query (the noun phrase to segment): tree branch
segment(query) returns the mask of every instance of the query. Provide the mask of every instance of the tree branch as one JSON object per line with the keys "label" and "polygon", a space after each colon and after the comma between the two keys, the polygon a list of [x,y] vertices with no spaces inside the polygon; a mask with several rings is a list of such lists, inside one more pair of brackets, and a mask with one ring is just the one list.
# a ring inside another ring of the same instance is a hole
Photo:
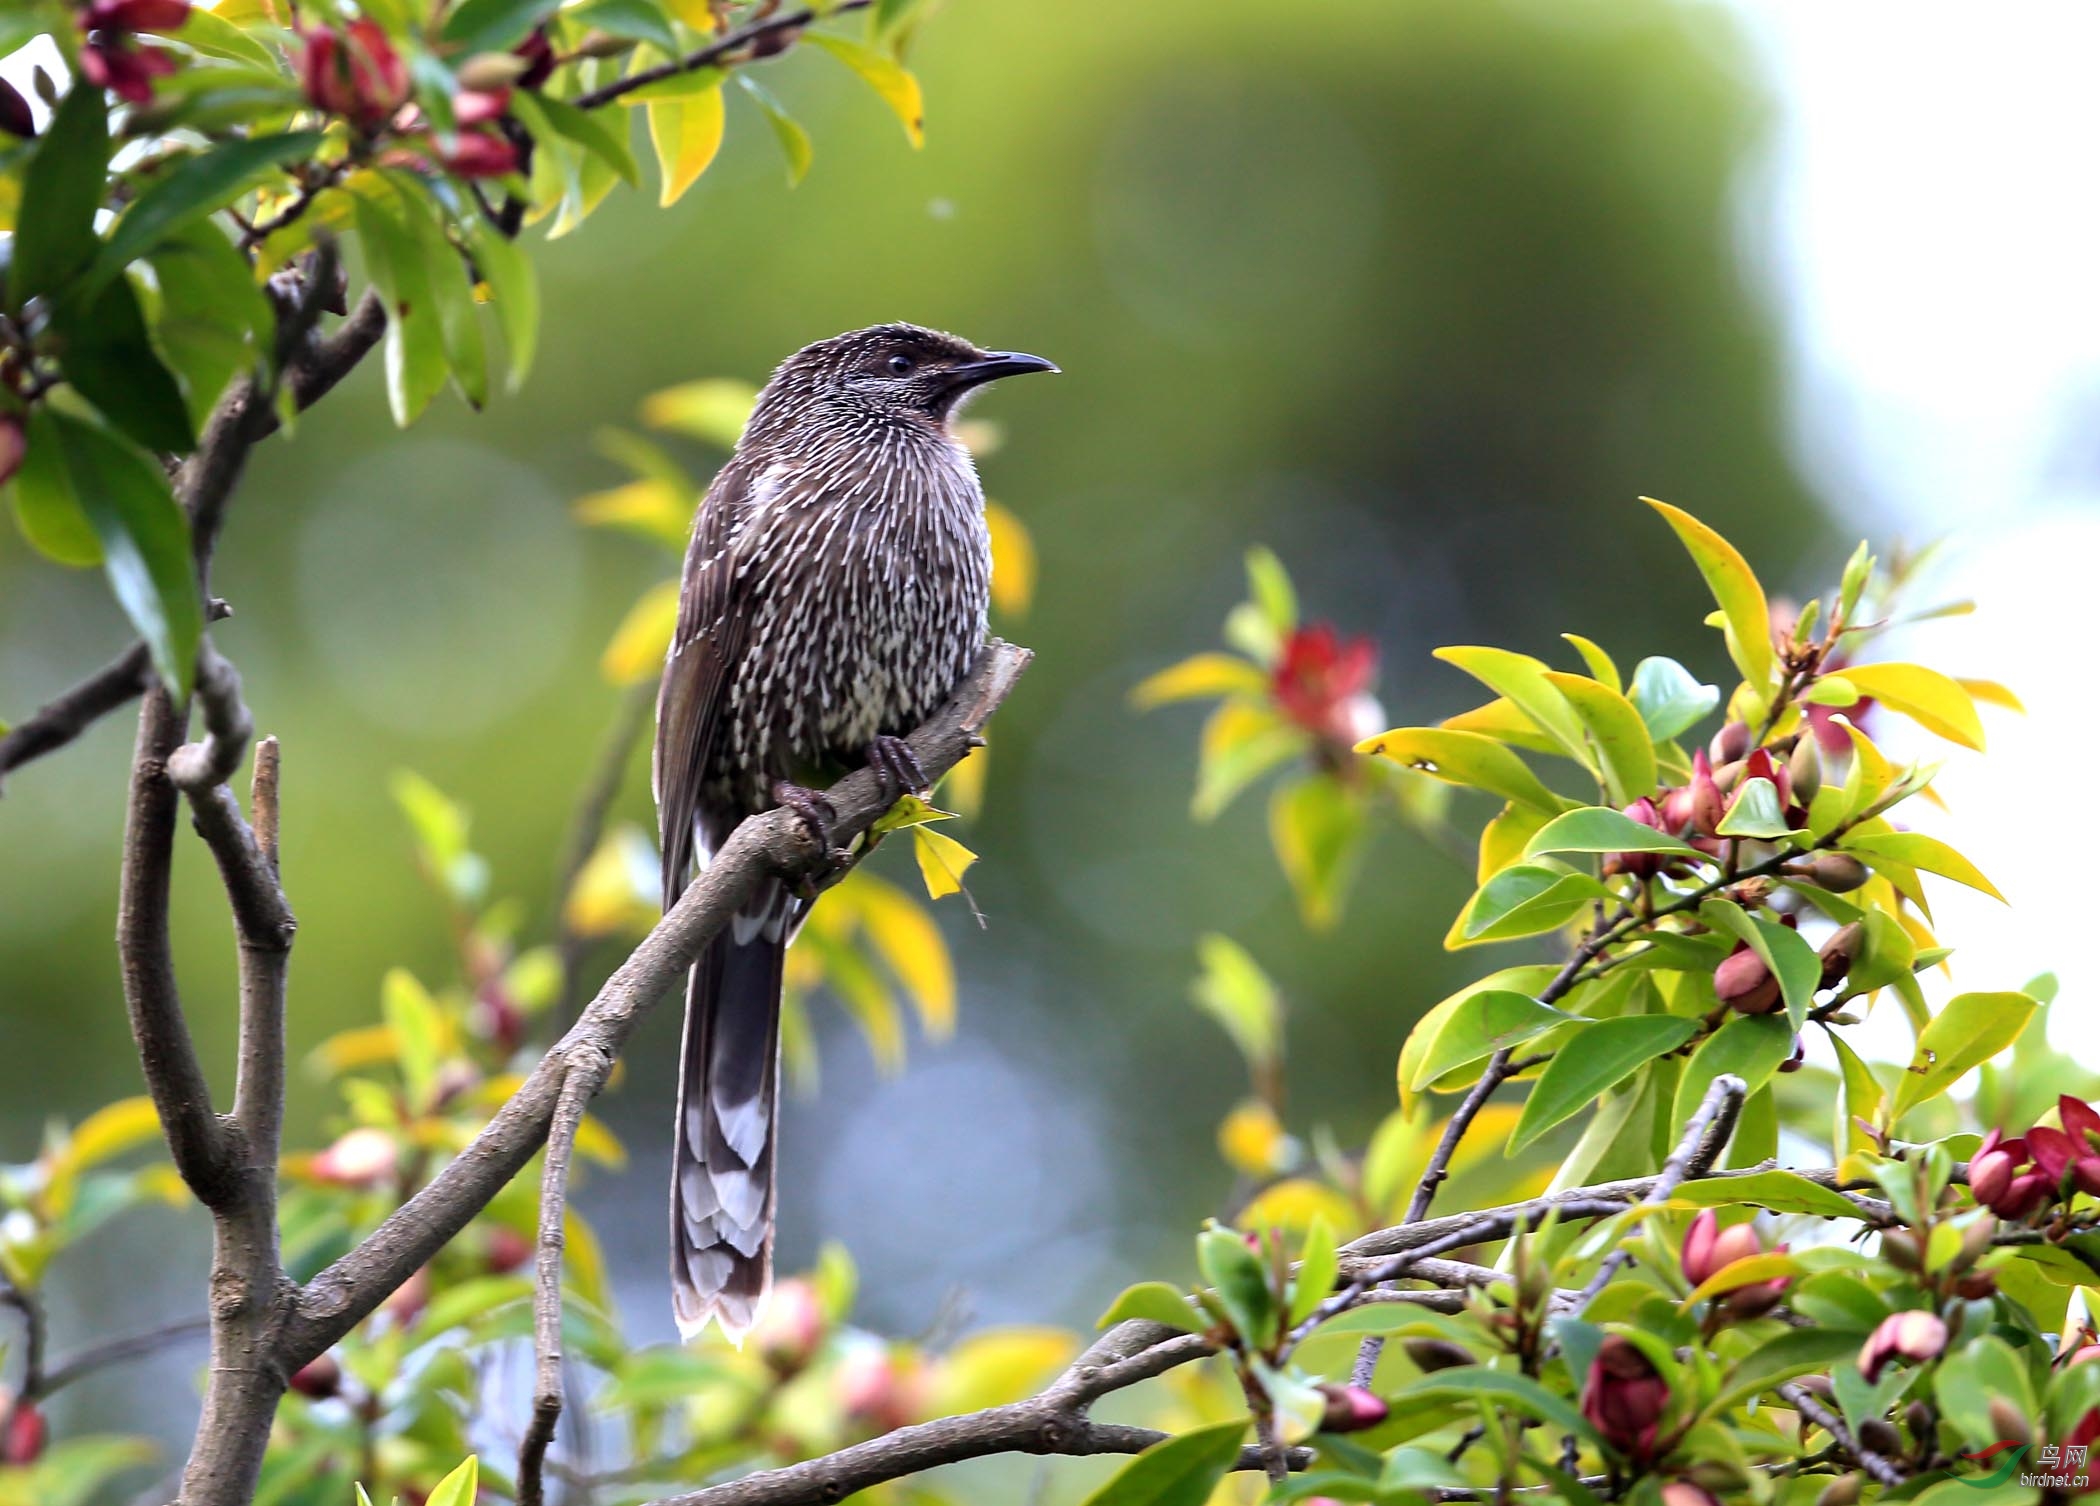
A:
{"label": "tree branch", "polygon": [[[799,8],[754,21],[674,60],[635,73],[577,97],[571,104],[583,110],[597,109],[645,86],[734,60],[738,51],[749,48],[753,57],[774,55],[790,46],[795,35],[820,17],[814,8]],[[823,12],[828,17],[865,9],[874,0],[841,0]]]}
{"label": "tree branch", "polygon": [[150,652],[144,640],[138,640],[102,669],[59,694],[0,737],[0,782],[9,771],[69,744],[102,717],[140,695],[152,673]]}
{"label": "tree branch", "polygon": [[[311,1360],[347,1332],[454,1236],[518,1173],[545,1140],[571,1073],[579,1074],[585,1099],[596,1093],[640,1020],[759,883],[770,876],[812,874],[826,859],[802,821],[778,809],[747,819],[736,829],[686,893],[604,984],[577,1021],[467,1147],[361,1244],[314,1278],[305,1288],[280,1345],[279,1358],[291,1370]],[[962,686],[909,740],[922,767],[934,777],[967,755],[977,734],[1013,688],[1032,656],[1027,650],[994,639]],[[834,835],[842,841],[864,831],[888,808],[877,775],[861,769],[826,792],[835,812]]]}
{"label": "tree branch", "polygon": [[[549,1128],[543,1169],[537,1244],[536,1283],[534,1307],[535,1383],[533,1414],[519,1449],[516,1495],[517,1506],[543,1506],[543,1465],[563,1408],[562,1281],[567,1185],[576,1132],[593,1088],[593,1074],[571,1068],[565,1075]],[[608,1059],[596,1065],[595,1080],[601,1084],[613,1064]]]}

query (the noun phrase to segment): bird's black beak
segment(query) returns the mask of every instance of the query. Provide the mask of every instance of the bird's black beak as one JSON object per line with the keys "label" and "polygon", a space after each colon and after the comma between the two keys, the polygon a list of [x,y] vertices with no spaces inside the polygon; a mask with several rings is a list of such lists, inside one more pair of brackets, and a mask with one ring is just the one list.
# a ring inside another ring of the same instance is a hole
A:
{"label": "bird's black beak", "polygon": [[1034,355],[1017,352],[992,352],[982,359],[959,364],[946,369],[944,386],[948,392],[957,393],[1003,378],[1033,373],[1056,373],[1060,370],[1054,363]]}

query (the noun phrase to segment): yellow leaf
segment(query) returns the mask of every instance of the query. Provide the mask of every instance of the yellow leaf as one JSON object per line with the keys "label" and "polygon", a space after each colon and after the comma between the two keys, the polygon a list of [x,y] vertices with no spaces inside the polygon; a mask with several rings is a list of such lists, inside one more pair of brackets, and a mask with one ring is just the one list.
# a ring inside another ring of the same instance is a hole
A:
{"label": "yellow leaf", "polygon": [[982,812],[989,765],[988,749],[980,747],[967,751],[962,759],[950,769],[938,784],[937,793],[965,819],[973,820]]}
{"label": "yellow leaf", "polygon": [[1260,1099],[1250,1098],[1239,1102],[1220,1123],[1217,1132],[1217,1144],[1221,1156],[1234,1170],[1252,1178],[1262,1178],[1272,1175],[1282,1162],[1290,1138],[1269,1104]]}
{"label": "yellow leaf", "polygon": [[565,1252],[565,1284],[602,1311],[610,1313],[612,1304],[603,1251],[594,1231],[582,1217],[571,1209],[565,1212],[563,1225]]}
{"label": "yellow leaf", "polygon": [[661,173],[660,208],[675,204],[714,160],[724,136],[725,112],[720,85],[677,100],[652,100],[647,106],[649,130]]}
{"label": "yellow leaf", "polygon": [[1509,701],[1569,756],[1594,770],[1596,765],[1585,740],[1582,725],[1560,690],[1547,679],[1546,665],[1533,657],[1493,647],[1464,645],[1439,648],[1432,655],[1474,676]]}
{"label": "yellow leaf", "polygon": [[1191,699],[1242,694],[1266,694],[1269,678],[1259,666],[1233,655],[1213,652],[1194,655],[1145,679],[1130,692],[1130,701],[1137,710],[1148,710],[1164,704]]}
{"label": "yellow leaf", "polygon": [[1654,792],[1658,776],[1654,746],[1640,712],[1616,689],[1598,680],[1549,669],[1544,677],[1566,698],[1596,748],[1614,803],[1622,805]]}
{"label": "yellow leaf", "polygon": [[1680,1311],[1687,1311],[1698,1302],[1718,1294],[1756,1283],[1798,1275],[1801,1269],[1799,1258],[1783,1251],[1772,1251],[1738,1259],[1716,1272],[1687,1295],[1680,1304]]}
{"label": "yellow leaf", "polygon": [[92,1113],[76,1127],[54,1159],[50,1172],[46,1197],[50,1215],[61,1218],[71,1207],[80,1174],[150,1141],[160,1139],[160,1121],[151,1099],[142,1096],[119,1100]]}
{"label": "yellow leaf", "polygon": [[992,604],[1000,611],[1017,618],[1025,615],[1032,601],[1036,581],[1037,563],[1033,540],[1025,524],[1011,510],[996,502],[985,503],[985,519],[990,538],[993,567],[991,582]]}
{"label": "yellow leaf", "polygon": [[1484,884],[1504,868],[1521,859],[1531,838],[1541,830],[1549,818],[1545,812],[1535,807],[1511,802],[1482,829],[1475,883]]}
{"label": "yellow leaf", "polygon": [[919,83],[913,75],[893,59],[871,48],[837,35],[812,32],[805,39],[831,53],[859,75],[897,116],[914,148],[923,146],[923,97]]}
{"label": "yellow leaf", "polygon": [[1273,1184],[1254,1197],[1234,1220],[1238,1227],[1250,1230],[1276,1229],[1301,1233],[1317,1219],[1324,1218],[1331,1228],[1347,1229],[1357,1226],[1359,1216],[1347,1197],[1333,1188],[1305,1178],[1290,1178]]}
{"label": "yellow leaf", "polygon": [[938,928],[927,911],[903,891],[863,870],[858,870],[845,882],[853,887],[869,943],[905,987],[928,1034],[941,1039],[953,1034],[956,1012],[955,974],[951,957]]}
{"label": "yellow leaf", "polygon": [[1871,697],[1943,737],[1981,752],[1985,746],[1985,734],[1969,691],[1949,676],[1921,665],[1884,662],[1846,667],[1844,676],[1862,695]]}
{"label": "yellow leaf", "polygon": [[1995,705],[2024,714],[2026,709],[2017,694],[2001,683],[1993,680],[1964,677],[1957,677],[1957,683],[1976,701]]}
{"label": "yellow leaf", "polygon": [[1050,1327],[1016,1326],[986,1330],[963,1339],[948,1351],[941,1364],[935,1413],[944,1415],[1010,1404],[1034,1393],[1051,1375],[1068,1362],[1079,1346],[1075,1335]]}
{"label": "yellow leaf", "polygon": [[581,497],[571,507],[576,520],[588,526],[618,528],[683,549],[690,531],[692,498],[663,480],[643,479]]}
{"label": "yellow leaf", "polygon": [[1545,754],[1558,754],[1561,750],[1560,744],[1543,732],[1506,697],[1500,697],[1484,705],[1448,718],[1439,724],[1442,729],[1488,737],[1511,746]]}
{"label": "yellow leaf", "polygon": [[1623,692],[1623,682],[1619,669],[1609,654],[1592,640],[1579,634],[1563,633],[1562,638],[1577,650],[1594,678],[1616,692]]}
{"label": "yellow leaf", "polygon": [[1477,734],[1424,728],[1402,728],[1386,732],[1356,745],[1357,752],[1380,755],[1450,783],[1481,789],[1556,815],[1571,804],[1557,796],[1514,753],[1494,740]]}
{"label": "yellow leaf", "polygon": [[1763,589],[1742,554],[1716,531],[1682,510],[1651,498],[1642,498],[1668,522],[1699,569],[1722,612],[1728,648],[1751,690],[1762,701],[1770,699],[1775,662],[1769,606]]}
{"label": "yellow leaf", "polygon": [[962,876],[976,860],[976,854],[958,841],[924,825],[911,827],[915,842],[915,855],[930,897],[936,899],[962,891]]}
{"label": "yellow leaf", "polygon": [[640,411],[644,422],[655,428],[668,429],[698,438],[724,450],[734,450],[755,406],[758,390],[748,382],[729,378],[710,378],[683,383],[651,394],[643,400]]}
{"label": "yellow leaf", "polygon": [[1842,849],[1864,857],[1871,863],[1886,859],[1908,868],[1930,872],[1953,880],[2005,902],[2003,895],[1969,859],[1948,844],[1926,834],[1913,832],[1891,832],[1883,834],[1855,835],[1841,843]]}
{"label": "yellow leaf", "polygon": [[395,1062],[399,1056],[399,1043],[392,1027],[384,1025],[372,1025],[339,1032],[316,1047],[310,1058],[312,1066],[325,1076],[332,1077],[348,1071]]}
{"label": "yellow leaf", "polygon": [[658,887],[661,878],[653,845],[634,825],[624,825],[607,834],[579,872],[564,902],[565,925],[578,938],[591,939],[622,933],[644,933],[661,915]]}
{"label": "yellow leaf", "polygon": [[635,684],[659,673],[675,632],[679,603],[680,583],[676,579],[661,582],[645,593],[628,612],[601,657],[601,672],[615,685]]}

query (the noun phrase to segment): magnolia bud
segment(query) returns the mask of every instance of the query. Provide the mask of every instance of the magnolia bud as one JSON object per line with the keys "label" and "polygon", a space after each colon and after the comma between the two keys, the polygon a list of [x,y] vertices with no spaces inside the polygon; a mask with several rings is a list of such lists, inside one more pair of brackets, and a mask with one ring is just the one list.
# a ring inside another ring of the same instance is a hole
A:
{"label": "magnolia bud", "polygon": [[1663,1485],[1660,1494],[1661,1506],[1721,1506],[1719,1498],[1702,1486],[1687,1480],[1674,1480]]}
{"label": "magnolia bud", "polygon": [[1989,1250],[1998,1231],[1998,1220],[1987,1214],[1979,1217],[1963,1231],[1961,1246],[1951,1264],[1956,1272],[1968,1270]]}
{"label": "magnolia bud", "polygon": [[1905,1229],[1889,1229],[1882,1234],[1880,1247],[1883,1257],[1900,1269],[1910,1272],[1919,1272],[1922,1268],[1921,1248],[1915,1235]]}
{"label": "magnolia bud", "polygon": [[43,1453],[48,1439],[48,1428],[42,1412],[32,1401],[15,1404],[6,1391],[0,1391],[0,1415],[6,1418],[5,1434],[0,1436],[0,1464],[27,1465],[35,1463]]}
{"label": "magnolia bud", "polygon": [[1881,1322],[1862,1347],[1858,1362],[1860,1370],[1870,1383],[1877,1382],[1883,1370],[1892,1362],[1921,1363],[1937,1358],[1947,1345],[1948,1331],[1945,1322],[1934,1313],[1921,1310],[1909,1310],[1893,1314]]}
{"label": "magnolia bud", "polygon": [[1953,1284],[1954,1294],[1966,1301],[1985,1301],[1997,1292],[1996,1278],[1990,1271],[1974,1270],[1961,1275]]}
{"label": "magnolia bud", "polygon": [[2087,1363],[2100,1358],[2100,1344],[2088,1343],[2071,1352],[2063,1362],[2065,1366]]}
{"label": "magnolia bud", "polygon": [[1865,1477],[1857,1472],[1839,1477],[1823,1489],[1816,1498],[1815,1506],[1853,1506],[1860,1498]]}
{"label": "magnolia bud", "polygon": [[1821,786],[1822,772],[1819,748],[1813,736],[1805,735],[1799,738],[1787,764],[1792,793],[1795,803],[1805,807],[1813,801]]}
{"label": "magnolia bud", "polygon": [[620,37],[599,29],[592,29],[583,37],[576,50],[580,56],[592,58],[608,58],[621,56],[630,51],[637,45],[632,39]]}
{"label": "magnolia bud", "polygon": [[1354,1385],[1328,1385],[1317,1388],[1327,1400],[1320,1426],[1322,1431],[1337,1434],[1363,1430],[1377,1425],[1386,1419],[1389,1409],[1384,1401],[1366,1388]]}
{"label": "magnolia bud", "polygon": [[360,1127],[346,1133],[312,1158],[311,1171],[317,1178],[340,1186],[366,1188],[374,1186],[393,1174],[398,1164],[398,1148],[392,1136],[376,1127]]}
{"label": "magnolia bud", "polygon": [[532,1259],[535,1249],[533,1242],[514,1229],[499,1226],[491,1232],[484,1257],[485,1268],[489,1274],[502,1275],[518,1269]]}
{"label": "magnolia bud", "polygon": [[0,131],[24,139],[33,138],[36,134],[33,114],[27,100],[12,84],[0,78]]}
{"label": "magnolia bud", "polygon": [[291,1389],[313,1400],[329,1400],[340,1392],[343,1375],[340,1365],[331,1353],[324,1353],[295,1371],[288,1382]]}
{"label": "magnolia bud", "polygon": [[1743,760],[1738,759],[1721,763],[1713,770],[1713,779],[1717,789],[1726,794],[1733,791],[1740,783],[1744,774],[1745,764]]}
{"label": "magnolia bud", "polygon": [[1453,1341],[1441,1339],[1410,1338],[1402,1341],[1402,1346],[1410,1361],[1425,1372],[1468,1366],[1474,1364],[1474,1357],[1467,1349]]}
{"label": "magnolia bud", "polygon": [[1831,987],[1848,975],[1864,944],[1865,934],[1860,922],[1852,922],[1842,927],[1827,939],[1818,953],[1822,968],[1819,987]]}
{"label": "magnolia bud", "polygon": [[1779,983],[1761,958],[1745,945],[1739,944],[1737,950],[1719,964],[1714,977],[1715,992],[1719,999],[1740,1013],[1754,1015],[1771,1013],[1781,1005],[1781,991]]}
{"label": "magnolia bud", "polygon": [[1875,1417],[1864,1420],[1857,1430],[1860,1443],[1867,1449],[1884,1456],[1900,1454],[1903,1449],[1903,1439],[1895,1426],[1884,1418]]}
{"label": "magnolia bud", "polygon": [[1642,1350],[1621,1335],[1611,1334],[1604,1338],[1587,1374],[1581,1400],[1582,1414],[1611,1446],[1634,1459],[1644,1461],[1652,1455],[1670,1399],[1669,1387]]}
{"label": "magnolia bud", "polygon": [[1921,1400],[1912,1400],[1904,1410],[1904,1422],[1914,1441],[1922,1445],[1936,1435],[1937,1421],[1933,1408]]}
{"label": "magnolia bud", "polygon": [[462,89],[477,92],[498,92],[517,82],[531,67],[530,61],[514,53],[481,52],[469,57],[457,69],[456,76]]}
{"label": "magnolia bud", "polygon": [[1993,1434],[1996,1438],[2022,1444],[2031,1443],[2033,1439],[2033,1426],[2027,1412],[2002,1395],[1992,1397],[1988,1405],[1988,1415]]}
{"label": "magnolia bud", "polygon": [[1747,724],[1733,721],[1724,725],[1711,741],[1710,749],[1715,764],[1729,764],[1741,760],[1749,752],[1751,732]]}
{"label": "magnolia bud", "polygon": [[778,1283],[767,1302],[764,1311],[752,1333],[758,1355],[777,1376],[786,1377],[799,1373],[815,1355],[824,1335],[824,1315],[814,1287],[807,1280],[793,1279]]}
{"label": "magnolia bud", "polygon": [[1850,854],[1832,851],[1817,853],[1805,866],[1805,874],[1811,882],[1831,893],[1846,893],[1861,887],[1871,875],[1865,864]]}
{"label": "magnolia bud", "polygon": [[1725,814],[1726,804],[1725,796],[1716,779],[1705,750],[1700,750],[1694,753],[1692,782],[1688,787],[1690,795],[1691,819],[1696,829],[1707,836],[1712,834]]}

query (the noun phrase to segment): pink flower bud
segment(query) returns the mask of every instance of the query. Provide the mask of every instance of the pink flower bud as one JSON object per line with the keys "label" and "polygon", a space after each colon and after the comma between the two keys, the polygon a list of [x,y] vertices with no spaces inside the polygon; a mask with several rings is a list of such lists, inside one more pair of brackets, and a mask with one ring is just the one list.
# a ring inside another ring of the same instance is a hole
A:
{"label": "pink flower bud", "polygon": [[519,161],[516,149],[509,140],[492,132],[477,130],[461,132],[450,150],[439,153],[445,168],[457,177],[474,178],[500,176],[517,170]]}
{"label": "pink flower bud", "polygon": [[1709,744],[1713,760],[1715,764],[1729,764],[1743,759],[1749,751],[1751,732],[1746,723],[1732,721],[1724,725]]}
{"label": "pink flower bud", "polygon": [[23,1466],[35,1463],[42,1455],[48,1441],[48,1427],[42,1411],[33,1403],[25,1402],[10,1408],[12,1400],[5,1392],[0,1392],[0,1414],[7,1414],[7,1424],[4,1436],[0,1436],[0,1464]]}
{"label": "pink flower bud", "polygon": [[498,1226],[490,1234],[484,1257],[484,1268],[491,1275],[503,1275],[519,1269],[533,1259],[536,1252],[534,1242],[514,1229]]}
{"label": "pink flower bud", "polygon": [[340,1364],[331,1353],[324,1353],[300,1368],[290,1378],[289,1385],[292,1390],[314,1400],[330,1399],[339,1393],[343,1376]]}
{"label": "pink flower bud", "polygon": [[1734,951],[1718,965],[1714,979],[1716,997],[1736,1011],[1748,1015],[1767,1014],[1776,1010],[1783,1000],[1779,983],[1761,958],[1744,943],[1738,943]]}
{"label": "pink flower bud", "polygon": [[1721,1268],[1714,1255],[1719,1232],[1717,1215],[1713,1209],[1703,1209],[1695,1217],[1682,1243],[1680,1254],[1680,1268],[1687,1282],[1694,1287],[1701,1285]]}
{"label": "pink flower bud", "polygon": [[1643,1351],[1619,1334],[1606,1335],[1586,1376],[1581,1405],[1582,1413],[1607,1443],[1630,1458],[1644,1463],[1652,1455],[1670,1399],[1669,1387]]}
{"label": "pink flower bud", "polygon": [[324,27],[308,28],[301,33],[303,48],[298,65],[301,85],[309,101],[326,112],[344,117],[368,132],[377,129],[409,98],[410,80],[407,67],[379,25],[361,18],[341,30]]}
{"label": "pink flower bud", "polygon": [[1933,1312],[1910,1310],[1892,1314],[1879,1324],[1862,1347],[1858,1360],[1859,1368],[1870,1383],[1878,1381],[1883,1370],[1892,1362],[1921,1363],[1937,1358],[1945,1349],[1948,1337],[1947,1324]]}
{"label": "pink flower bud", "polygon": [[1363,1430],[1377,1425],[1386,1419],[1389,1410],[1387,1404],[1370,1390],[1360,1386],[1326,1384],[1318,1388],[1327,1401],[1320,1426],[1322,1431],[1336,1434]]}
{"label": "pink flower bud", "polygon": [[853,1350],[839,1365],[835,1380],[839,1404],[850,1418],[877,1433],[887,1433],[916,1421],[928,1403],[928,1388],[925,1375],[916,1361],[874,1345]]}
{"label": "pink flower bud", "polygon": [[1660,1494],[1661,1506],[1722,1506],[1719,1498],[1702,1486],[1687,1480],[1675,1480],[1663,1484]]}
{"label": "pink flower bud", "polygon": [[0,485],[5,485],[16,473],[26,452],[26,433],[20,417],[10,413],[0,413]]}
{"label": "pink flower bud", "polygon": [[509,107],[510,91],[507,85],[488,90],[462,89],[452,98],[456,123],[463,128],[484,124],[500,119]]}
{"label": "pink flower bud", "polygon": [[370,1126],[350,1130],[313,1158],[310,1170],[318,1179],[345,1187],[368,1188],[375,1186],[393,1174],[398,1166],[398,1147],[393,1137],[385,1131]]}
{"label": "pink flower bud", "polygon": [[801,1372],[815,1355],[823,1339],[825,1319],[816,1291],[807,1280],[792,1279],[778,1283],[751,1335],[757,1354],[776,1375],[784,1378]]}
{"label": "pink flower bud", "polygon": [[130,32],[144,31],[163,32],[179,30],[187,22],[191,9],[190,0],[92,0],[82,22],[86,28]]}
{"label": "pink flower bud", "polygon": [[1694,831],[1711,837],[1726,812],[1727,802],[1726,797],[1716,782],[1705,749],[1694,753],[1692,782],[1688,787],[1688,817]]}

